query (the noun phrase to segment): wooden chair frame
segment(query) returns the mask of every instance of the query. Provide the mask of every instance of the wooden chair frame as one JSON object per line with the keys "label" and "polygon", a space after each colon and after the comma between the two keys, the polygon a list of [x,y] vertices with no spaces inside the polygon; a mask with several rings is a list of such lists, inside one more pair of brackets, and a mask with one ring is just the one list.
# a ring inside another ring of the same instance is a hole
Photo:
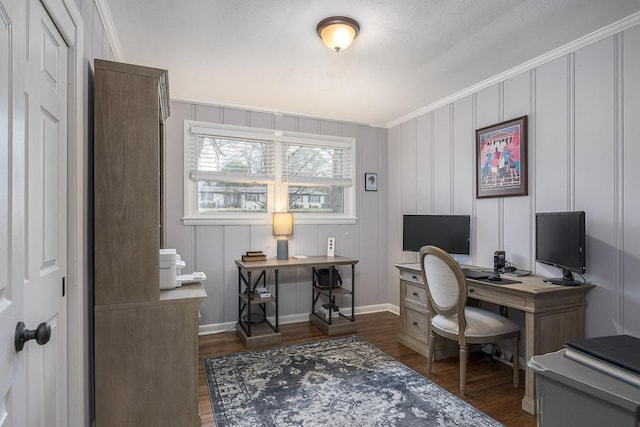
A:
{"label": "wooden chair frame", "polygon": [[[480,337],[470,337],[461,332],[467,330],[467,319],[465,312],[468,296],[468,289],[465,276],[459,264],[448,254],[440,248],[433,246],[425,246],[420,249],[420,263],[430,308],[428,354],[427,372],[431,373],[433,362],[436,335],[458,342],[460,363],[460,390],[462,394],[466,395],[466,380],[469,344],[484,344],[512,338],[513,362],[513,384],[516,389],[519,384],[519,351],[520,331],[502,333]],[[448,306],[440,306],[434,299],[429,284],[429,279],[425,271],[425,260],[426,256],[435,256],[449,267],[453,273],[457,283],[457,302]],[[447,317],[457,315],[458,325],[458,333],[456,334],[441,329],[434,326],[432,320],[435,315],[441,315]]]}

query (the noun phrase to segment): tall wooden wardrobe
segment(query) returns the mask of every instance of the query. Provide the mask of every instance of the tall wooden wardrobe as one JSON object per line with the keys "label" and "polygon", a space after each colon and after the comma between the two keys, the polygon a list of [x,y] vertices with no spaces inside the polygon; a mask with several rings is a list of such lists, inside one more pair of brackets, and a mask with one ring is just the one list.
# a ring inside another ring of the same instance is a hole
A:
{"label": "tall wooden wardrobe", "polygon": [[94,341],[95,415],[96,427],[115,426],[199,426],[198,379],[198,306],[207,295],[200,284],[159,291],[159,248],[164,247],[163,154],[164,123],[169,114],[168,79],[166,70],[157,69],[95,59],[94,64],[94,157],[93,167],[94,197]]}

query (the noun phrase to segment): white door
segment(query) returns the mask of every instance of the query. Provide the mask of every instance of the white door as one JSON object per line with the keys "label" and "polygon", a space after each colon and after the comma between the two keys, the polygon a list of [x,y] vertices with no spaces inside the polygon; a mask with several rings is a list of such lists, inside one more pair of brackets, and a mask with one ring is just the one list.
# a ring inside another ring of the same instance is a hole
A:
{"label": "white door", "polygon": [[23,318],[24,238],[25,173],[26,167],[24,158],[25,148],[23,133],[14,124],[24,121],[24,110],[18,94],[24,90],[20,78],[24,53],[20,49],[20,37],[16,32],[24,22],[24,14],[20,6],[20,0],[0,0],[0,427],[17,426],[24,422],[24,417],[26,413],[24,401],[25,393],[24,369],[14,346],[14,339],[16,323]]}
{"label": "white door", "polygon": [[[63,293],[63,282],[66,272],[67,231],[66,227],[67,147],[67,47],[39,0],[0,0],[0,41],[0,133],[0,229],[0,340],[0,426],[67,426],[67,368],[66,303]],[[44,346],[30,340],[19,353],[13,345],[17,321],[23,321],[27,329],[35,330],[40,322],[50,326],[50,340]]]}
{"label": "white door", "polygon": [[30,342],[26,347],[27,395],[28,426],[67,427],[67,364],[66,308],[64,282],[66,271],[67,231],[66,227],[67,179],[67,46],[39,0],[28,0],[28,49],[25,79],[25,108],[27,119],[27,175],[26,272],[24,293],[25,323],[31,330],[44,321],[52,328],[50,342],[40,346]]}

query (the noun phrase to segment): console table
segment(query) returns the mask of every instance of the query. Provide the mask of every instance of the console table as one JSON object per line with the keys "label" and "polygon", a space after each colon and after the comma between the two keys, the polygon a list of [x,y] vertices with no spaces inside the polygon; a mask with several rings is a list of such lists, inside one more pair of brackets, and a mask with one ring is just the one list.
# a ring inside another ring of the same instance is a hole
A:
{"label": "console table", "polygon": [[[525,318],[523,341],[521,348],[525,349],[525,359],[529,360],[534,356],[559,350],[567,340],[584,337],[584,308],[586,304],[585,295],[594,285],[588,284],[580,286],[561,286],[544,283],[541,276],[530,275],[519,277],[507,277],[522,283],[508,284],[497,284],[467,278],[469,298],[501,305],[524,312]],[[398,338],[399,342],[426,356],[429,332],[429,315],[426,292],[419,262],[409,264],[396,264],[400,274],[400,305],[401,329]],[[522,402],[522,409],[535,415],[535,373],[527,366],[525,373],[525,395]],[[440,347],[440,355],[447,355],[447,349]]]}
{"label": "console table", "polygon": [[[354,312],[355,265],[359,260],[340,256],[329,257],[323,256],[314,256],[305,258],[291,258],[284,260],[271,259],[264,261],[248,261],[235,260],[238,271],[238,319],[236,330],[246,347],[279,343],[281,339],[279,328],[278,301],[278,275],[280,269],[291,268],[312,268],[311,283],[312,287],[317,273],[317,269],[323,267],[331,267],[347,265],[351,265],[351,288],[342,287],[338,288],[319,289],[314,287],[312,294],[312,305],[309,321],[328,335],[342,334],[355,332],[357,328]],[[329,302],[333,301],[336,295],[351,295],[351,315],[325,319],[315,312],[316,305],[323,294]],[[260,286],[266,288],[266,273],[271,269],[274,273],[274,293],[268,298],[252,298],[251,292]],[[258,306],[265,320],[259,324],[252,324],[251,306]],[[274,309],[274,322],[269,321],[266,317],[266,310],[268,305],[272,305]]]}

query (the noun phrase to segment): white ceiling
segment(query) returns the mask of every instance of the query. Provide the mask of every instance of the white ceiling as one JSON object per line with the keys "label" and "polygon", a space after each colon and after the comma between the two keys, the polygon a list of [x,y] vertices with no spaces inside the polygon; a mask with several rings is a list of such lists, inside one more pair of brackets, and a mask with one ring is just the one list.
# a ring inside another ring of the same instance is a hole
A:
{"label": "white ceiling", "polygon": [[[125,62],[169,69],[170,97],[274,112],[291,113],[384,126],[401,117],[604,27],[640,10],[640,0],[231,0],[106,0]],[[315,31],[316,24],[324,18],[337,15],[350,16],[359,22],[362,31],[348,49],[336,54],[323,45]]]}

